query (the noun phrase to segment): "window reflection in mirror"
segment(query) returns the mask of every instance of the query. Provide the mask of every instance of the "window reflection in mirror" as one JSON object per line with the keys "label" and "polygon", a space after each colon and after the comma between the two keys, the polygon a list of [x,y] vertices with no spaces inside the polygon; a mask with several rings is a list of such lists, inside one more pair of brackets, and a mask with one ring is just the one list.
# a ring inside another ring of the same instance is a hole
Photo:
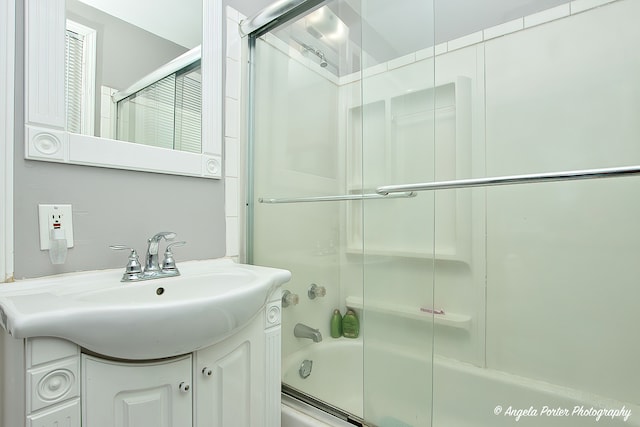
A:
{"label": "window reflection in mirror", "polygon": [[201,153],[201,82],[199,60],[188,63],[183,68],[155,76],[153,82],[145,78],[201,44],[202,36],[202,0],[165,0],[152,2],[146,9],[136,9],[142,2],[131,2],[127,0],[66,0],[67,31],[66,36],[65,96],[67,112],[67,131],[197,153]]}
{"label": "window reflection in mirror", "polygon": [[200,60],[166,76],[122,99],[116,93],[112,98],[116,103],[116,139],[126,141],[196,153],[201,153],[201,83]]}

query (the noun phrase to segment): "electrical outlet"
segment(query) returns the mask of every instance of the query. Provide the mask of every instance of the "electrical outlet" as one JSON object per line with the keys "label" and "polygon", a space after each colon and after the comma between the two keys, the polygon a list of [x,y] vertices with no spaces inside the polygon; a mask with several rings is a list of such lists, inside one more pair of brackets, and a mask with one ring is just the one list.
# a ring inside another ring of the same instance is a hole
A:
{"label": "electrical outlet", "polygon": [[62,230],[66,239],[68,249],[74,246],[73,238],[72,215],[72,205],[60,205],[38,204],[39,214],[40,250],[47,250],[50,248],[51,230]]}

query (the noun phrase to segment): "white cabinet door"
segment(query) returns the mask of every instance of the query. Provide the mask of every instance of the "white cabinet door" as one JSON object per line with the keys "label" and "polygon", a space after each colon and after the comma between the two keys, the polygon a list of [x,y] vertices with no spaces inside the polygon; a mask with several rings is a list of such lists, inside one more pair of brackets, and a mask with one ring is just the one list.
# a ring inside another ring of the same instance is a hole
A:
{"label": "white cabinet door", "polygon": [[[270,324],[264,311],[238,333],[215,345],[195,352],[194,367],[194,381],[197,391],[195,410],[195,427],[280,427],[280,334],[279,321],[277,327],[272,327],[265,331],[265,323]],[[271,340],[272,332],[277,335],[276,339]],[[273,352],[270,343],[276,348]]]}
{"label": "white cabinet door", "polygon": [[198,426],[219,427],[250,427],[257,424],[251,424],[251,380],[250,373],[251,345],[245,341],[232,348],[215,346],[198,352],[198,359],[202,367],[198,383],[197,410],[199,415]]}
{"label": "white cabinet door", "polygon": [[82,383],[83,425],[94,427],[192,427],[191,355],[172,360],[152,363],[121,363],[84,355],[82,355]]}

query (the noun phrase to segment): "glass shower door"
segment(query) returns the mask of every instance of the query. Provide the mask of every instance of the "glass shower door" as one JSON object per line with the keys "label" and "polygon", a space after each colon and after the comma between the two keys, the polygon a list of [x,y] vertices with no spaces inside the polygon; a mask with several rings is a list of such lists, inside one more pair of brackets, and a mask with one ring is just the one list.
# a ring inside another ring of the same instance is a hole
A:
{"label": "glass shower door", "polygon": [[[434,194],[417,197],[410,192],[384,197],[375,192],[380,185],[450,178],[452,170],[437,168],[433,158],[438,151],[448,163],[455,162],[457,150],[469,141],[451,142],[457,133],[465,137],[467,129],[457,128],[455,117],[467,118],[468,101],[463,95],[468,85],[465,80],[435,84],[433,48],[433,3],[391,5],[386,1],[327,1],[297,18],[255,39],[251,61],[253,65],[252,212],[252,262],[292,270],[292,279],[284,289],[282,327],[283,359],[282,372],[283,390],[346,419],[374,426],[431,426],[433,332],[435,307],[433,279],[437,256],[447,261],[464,251],[457,245],[456,229],[464,226],[461,214],[446,218],[458,201],[445,197],[441,213]],[[356,337],[333,336],[329,321],[336,309],[342,316],[352,310],[360,323]],[[440,213],[445,246],[435,247],[434,219]],[[405,28],[403,17],[417,14],[421,19],[419,27]]]}
{"label": "glass shower door", "polygon": [[[432,407],[432,372],[434,317],[434,276],[438,257],[452,258],[456,246],[440,247],[435,245],[438,235],[434,223],[439,206],[433,193],[399,199],[367,200],[353,216],[352,225],[362,240],[363,272],[362,315],[363,350],[363,391],[364,419],[371,426],[431,427]],[[346,168],[354,173],[348,177],[369,192],[382,185],[430,181],[447,178],[450,171],[443,169],[433,161],[436,154],[455,157],[455,126],[456,82],[436,85],[432,50],[434,38],[433,2],[387,2],[375,0],[363,0],[361,4],[363,64],[362,81],[362,108],[348,112],[348,117],[359,116],[353,121],[362,127],[362,141],[357,145],[363,154],[356,164]],[[438,224],[446,235],[448,245],[453,223],[444,221]]]}
{"label": "glass shower door", "polygon": [[[637,221],[640,205],[635,195],[640,177],[620,178],[440,190],[436,194],[470,198],[471,249],[466,271],[453,275],[452,264],[436,268],[435,301],[447,312],[457,312],[470,317],[470,327],[465,333],[439,328],[434,337],[434,426],[462,425],[583,427],[637,425],[640,399],[636,366],[640,351],[637,341],[627,339],[639,319],[635,306],[640,296],[637,285],[640,228]],[[548,174],[556,172],[623,167],[640,164],[638,105],[628,94],[638,93],[639,56],[634,48],[640,34],[631,17],[640,12],[640,4],[623,0],[597,4],[561,1],[545,6],[535,1],[521,1],[521,10],[513,10],[513,1],[494,2],[494,14],[508,19],[494,21],[480,32],[449,42],[447,51],[436,57],[436,81],[449,76],[470,76],[473,127],[470,160],[474,178]],[[464,21],[479,2],[466,1],[457,20]],[[436,228],[436,246],[442,235]]]}
{"label": "glass shower door", "polygon": [[362,419],[362,340],[331,336],[330,320],[335,310],[345,315],[347,297],[357,296],[362,300],[362,244],[352,233],[354,229],[346,224],[346,218],[361,208],[362,187],[359,183],[347,180],[347,163],[361,156],[360,150],[347,150],[347,139],[361,139],[361,127],[347,126],[346,109],[361,107],[359,21],[351,2],[335,0],[327,2],[255,39],[252,61],[253,67],[253,196],[252,247],[253,263],[284,268],[292,271],[292,279],[284,289],[282,316],[282,381],[284,391],[348,419]]}

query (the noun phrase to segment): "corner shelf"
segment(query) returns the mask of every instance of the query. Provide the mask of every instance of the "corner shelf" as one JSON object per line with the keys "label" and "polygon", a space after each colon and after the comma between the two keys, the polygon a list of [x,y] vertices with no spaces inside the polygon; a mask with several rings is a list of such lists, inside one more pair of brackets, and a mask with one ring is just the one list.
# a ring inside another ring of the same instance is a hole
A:
{"label": "corner shelf", "polygon": [[[471,329],[471,316],[457,313],[434,314],[421,311],[419,307],[411,307],[402,305],[390,304],[378,302],[367,302],[366,309],[374,312],[411,319],[425,321],[432,321],[437,325],[467,330]],[[346,299],[346,306],[349,308],[362,310],[364,307],[363,298],[359,297],[349,296]]]}

